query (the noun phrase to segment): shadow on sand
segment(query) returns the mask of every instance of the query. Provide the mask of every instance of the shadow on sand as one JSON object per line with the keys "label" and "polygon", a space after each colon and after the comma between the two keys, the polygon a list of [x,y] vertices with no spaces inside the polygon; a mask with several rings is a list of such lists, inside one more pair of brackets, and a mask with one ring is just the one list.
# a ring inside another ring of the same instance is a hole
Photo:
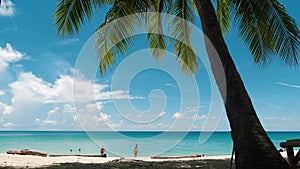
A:
{"label": "shadow on sand", "polygon": [[[116,160],[111,162],[99,164],[95,164],[73,163],[66,163],[53,165],[49,166],[41,167],[39,168],[48,169],[85,169],[83,168],[92,169],[161,169],[174,169],[178,168],[183,169],[199,168],[204,169],[229,169],[230,167],[230,160],[202,160],[180,161],[176,161],[154,162],[148,162],[136,160],[132,161],[120,161]],[[234,169],[234,164],[232,168],[233,169]],[[11,167],[7,169],[12,169]]]}

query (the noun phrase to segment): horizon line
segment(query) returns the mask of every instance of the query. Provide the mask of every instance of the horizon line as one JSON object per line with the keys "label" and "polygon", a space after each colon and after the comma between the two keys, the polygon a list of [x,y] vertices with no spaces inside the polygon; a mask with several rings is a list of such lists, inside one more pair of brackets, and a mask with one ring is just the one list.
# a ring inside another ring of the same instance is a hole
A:
{"label": "horizon line", "polygon": [[[189,131],[179,130],[167,130],[169,131],[163,130],[114,130],[116,131],[108,130],[64,130],[58,129],[54,130],[50,129],[43,130],[39,129],[23,129],[25,130],[19,129],[15,129],[17,130],[11,129],[0,129],[0,132],[7,131],[5,132],[13,131],[11,132],[16,132],[21,131],[19,132],[26,131],[30,131],[37,132],[41,131],[48,132],[232,132],[229,130],[217,130],[213,131],[207,130],[193,130]],[[266,130],[266,132],[300,132],[300,130]]]}

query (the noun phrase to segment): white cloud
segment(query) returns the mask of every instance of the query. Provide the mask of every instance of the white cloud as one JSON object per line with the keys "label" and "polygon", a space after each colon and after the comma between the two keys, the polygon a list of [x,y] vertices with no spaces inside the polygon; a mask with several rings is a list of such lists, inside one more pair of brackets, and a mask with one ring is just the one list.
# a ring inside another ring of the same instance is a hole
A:
{"label": "white cloud", "polygon": [[178,112],[175,113],[172,117],[176,119],[184,119],[191,120],[195,119],[202,120],[206,118],[206,115],[202,115],[200,116],[197,114],[202,106],[197,106],[199,107],[188,107],[187,106],[186,111]]}
{"label": "white cloud", "polygon": [[118,91],[103,91],[108,89],[109,86],[105,84],[95,84],[91,81],[89,81],[82,79],[75,79],[68,75],[63,75],[58,78],[53,84],[49,83],[29,72],[22,72],[19,76],[18,80],[10,84],[12,90],[13,96],[12,102],[14,103],[18,97],[24,101],[28,100],[45,103],[64,103],[76,101],[77,102],[86,102],[98,100],[109,100],[113,98],[116,99],[135,99],[140,97],[129,96],[128,91],[116,90]]}
{"label": "white cloud", "polygon": [[[106,84],[95,84],[91,81],[81,78],[74,79],[71,75],[62,75],[52,83],[50,83],[39,77],[38,77],[31,72],[21,72],[18,77],[17,80],[9,84],[10,89],[12,96],[11,101],[11,105],[1,105],[3,112],[6,112],[5,121],[2,120],[2,125],[6,122],[12,122],[21,126],[26,126],[34,124],[36,127],[40,126],[43,128],[51,127],[49,128],[70,128],[74,127],[78,128],[78,120],[89,128],[92,129],[99,128],[117,127],[123,124],[119,122],[116,123],[111,121],[111,116],[102,112],[103,106],[103,101],[108,101],[112,99],[140,99],[141,97],[130,96],[128,91],[116,90],[118,91],[109,91],[109,86]],[[76,108],[71,104],[74,100],[73,95],[74,93]],[[45,113],[47,114],[45,118]]]}
{"label": "white cloud", "polygon": [[15,10],[14,5],[11,0],[2,0],[0,7],[0,16],[13,16],[15,14]]}
{"label": "white cloud", "polygon": [[176,88],[177,86],[177,84],[169,83],[165,83],[164,86],[172,88]]}
{"label": "white cloud", "polygon": [[152,123],[144,124],[135,125],[137,124],[131,125],[126,126],[126,129],[131,130],[149,130],[153,131],[157,130],[158,131],[167,130],[170,126],[171,125],[161,122],[156,122]]}
{"label": "white cloud", "polygon": [[199,120],[203,120],[207,118],[207,116],[203,114],[203,115],[198,116],[197,119]]}
{"label": "white cloud", "polygon": [[300,120],[300,117],[266,117],[263,119],[268,120],[272,120],[287,121]]}
{"label": "white cloud", "polygon": [[124,123],[123,120],[121,120],[117,123],[111,123],[110,122],[109,127],[115,130],[117,130],[123,127]]}
{"label": "white cloud", "polygon": [[47,119],[44,120],[41,125],[44,126],[51,125],[49,126],[57,125],[58,121],[56,121],[60,119],[59,115],[60,115],[59,113],[60,109],[59,107],[55,107],[55,108],[51,110],[48,112],[48,116]]}
{"label": "white cloud", "polygon": [[87,104],[78,109],[77,114],[77,116],[76,116],[81,125],[83,129],[88,130],[109,130],[112,128],[110,127],[115,127],[120,126],[115,124],[111,121],[111,115],[103,113],[101,109],[100,110],[98,104],[104,104],[101,102],[98,103],[91,104]]}
{"label": "white cloud", "polygon": [[18,31],[18,27],[16,26],[12,26],[14,27],[3,28],[5,29],[0,30],[0,33],[7,33],[14,32]]}
{"label": "white cloud", "polygon": [[193,116],[191,116],[185,117],[190,120],[196,119],[199,120],[203,120],[207,119],[207,115],[203,114],[201,115],[196,114]]}
{"label": "white cloud", "polygon": [[5,92],[0,90],[0,96],[5,94]]}
{"label": "white cloud", "polygon": [[38,118],[38,119],[35,120],[36,123],[44,128],[56,128],[60,129],[65,128],[73,128],[71,129],[77,128],[79,127],[77,122],[76,113],[75,115],[76,108],[70,105],[71,104],[66,104],[60,107],[58,107],[58,106],[48,111],[48,115],[46,119],[42,120]]}
{"label": "white cloud", "polygon": [[164,111],[162,111],[158,116],[157,118],[159,118],[165,115],[167,113]]}
{"label": "white cloud", "polygon": [[54,107],[53,109],[49,110],[45,119],[36,118],[35,123],[42,128],[61,129],[77,129],[82,128],[85,130],[109,130],[119,128],[124,124],[122,120],[117,123],[112,122],[112,116],[108,114],[102,112],[103,102],[98,102],[96,103],[85,103],[80,105],[76,108],[70,104],[66,104],[61,106]]}
{"label": "white cloud", "polygon": [[75,113],[77,109],[73,106],[69,104],[65,104],[67,105],[64,105],[64,112],[71,113]]}
{"label": "white cloud", "polygon": [[4,123],[2,126],[2,127],[7,128],[9,128],[17,126],[17,125],[11,122],[6,122],[8,123]]}
{"label": "white cloud", "polygon": [[100,121],[107,121],[112,117],[110,115],[102,113],[100,113],[100,118],[99,116]]}
{"label": "white cloud", "polygon": [[64,41],[60,41],[61,44],[66,45],[67,45],[78,42],[80,40],[77,38],[72,38]]}
{"label": "white cloud", "polygon": [[266,106],[273,109],[282,110],[283,108],[282,106],[274,105],[270,105],[272,104]]}
{"label": "white cloud", "polygon": [[20,52],[14,49],[13,48],[11,44],[7,43],[5,47],[4,48],[0,47],[0,72],[4,70],[8,67],[9,63],[16,62],[20,60],[21,60],[24,55]]}
{"label": "white cloud", "polygon": [[187,107],[187,110],[184,112],[189,113],[189,112],[194,113],[199,112],[200,109],[204,107],[202,106],[197,106],[195,107]]}
{"label": "white cloud", "polygon": [[45,121],[44,119],[44,123],[43,121],[42,126],[50,126],[48,125],[53,126],[57,125],[57,121],[53,120],[46,119]]}
{"label": "white cloud", "polygon": [[184,114],[179,112],[176,112],[172,117],[176,119],[183,119],[184,118]]}
{"label": "white cloud", "polygon": [[1,102],[0,103],[0,113],[1,111],[3,115],[5,115],[9,114],[14,111],[13,107],[5,104]]}
{"label": "white cloud", "polygon": [[287,83],[279,82],[275,82],[280,85],[289,87],[296,88],[300,89],[300,85],[289,84]]}
{"label": "white cloud", "polygon": [[46,102],[51,96],[51,84],[46,82],[42,79],[37,77],[33,74],[31,72],[25,73],[21,72],[19,76],[17,81],[14,82],[8,85],[11,87],[11,91],[13,95],[12,102],[14,104],[18,102]]}

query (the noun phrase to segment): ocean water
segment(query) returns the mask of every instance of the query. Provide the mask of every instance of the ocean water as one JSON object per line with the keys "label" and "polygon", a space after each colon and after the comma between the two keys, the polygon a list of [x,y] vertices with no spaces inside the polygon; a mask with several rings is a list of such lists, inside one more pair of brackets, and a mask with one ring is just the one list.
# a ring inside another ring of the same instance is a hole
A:
{"label": "ocean water", "polygon": [[[116,156],[129,157],[133,156],[133,149],[136,143],[139,147],[139,156],[168,155],[182,155],[203,154],[207,156],[216,155],[229,155],[232,151],[232,140],[229,132],[216,132],[212,133],[206,132],[138,132],[104,132],[64,131],[0,131],[0,153],[6,153],[6,151],[12,149],[16,150],[26,148],[47,152],[50,154],[99,154],[99,150],[102,145],[106,148],[108,156]],[[300,138],[300,132],[269,132],[267,133],[278,150],[280,148],[279,143],[289,139],[293,139]]]}

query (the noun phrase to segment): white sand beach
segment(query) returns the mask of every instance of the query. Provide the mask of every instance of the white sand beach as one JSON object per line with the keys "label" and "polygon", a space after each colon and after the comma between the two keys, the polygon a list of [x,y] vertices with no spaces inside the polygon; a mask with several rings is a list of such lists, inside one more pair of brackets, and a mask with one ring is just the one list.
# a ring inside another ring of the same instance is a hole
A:
{"label": "white sand beach", "polygon": [[[18,155],[4,154],[0,154],[0,165],[1,167],[5,167],[9,166],[12,167],[28,167],[30,168],[46,166],[63,163],[86,163],[93,164],[109,162],[114,160],[121,159],[120,157],[109,157],[105,158],[97,157],[81,157],[77,156],[55,157],[45,157],[26,155]],[[212,159],[216,160],[221,159],[228,159],[232,156],[229,155],[225,155],[227,156],[212,156],[192,158],[172,159],[151,159],[151,157],[123,158],[126,162],[126,160],[131,160],[152,161],[172,161],[177,160],[175,161],[192,160],[201,160]]]}
{"label": "white sand beach", "polygon": [[0,166],[3,167],[9,166],[14,167],[31,167],[29,168],[38,167],[47,166],[55,164],[64,163],[102,163],[111,161],[120,158],[116,157],[103,158],[95,157],[80,157],[76,156],[56,157],[45,157],[26,155],[18,155],[4,154],[0,154]]}
{"label": "white sand beach", "polygon": [[[0,167],[13,167],[20,168],[18,167],[31,168],[35,168],[65,163],[75,163],[92,164],[96,164],[110,162],[114,160],[130,161],[135,160],[151,162],[173,161],[178,161],[199,160],[230,160],[231,156],[231,155],[209,156],[199,157],[195,158],[191,158],[169,159],[151,159],[151,157],[139,157],[135,158],[131,157],[126,158],[116,157],[109,157],[105,158],[99,157],[88,157],[72,156],[52,157],[48,157],[50,156],[45,157],[26,155],[18,155],[4,154],[0,154]],[[282,156],[286,158],[286,152],[281,152]]]}

